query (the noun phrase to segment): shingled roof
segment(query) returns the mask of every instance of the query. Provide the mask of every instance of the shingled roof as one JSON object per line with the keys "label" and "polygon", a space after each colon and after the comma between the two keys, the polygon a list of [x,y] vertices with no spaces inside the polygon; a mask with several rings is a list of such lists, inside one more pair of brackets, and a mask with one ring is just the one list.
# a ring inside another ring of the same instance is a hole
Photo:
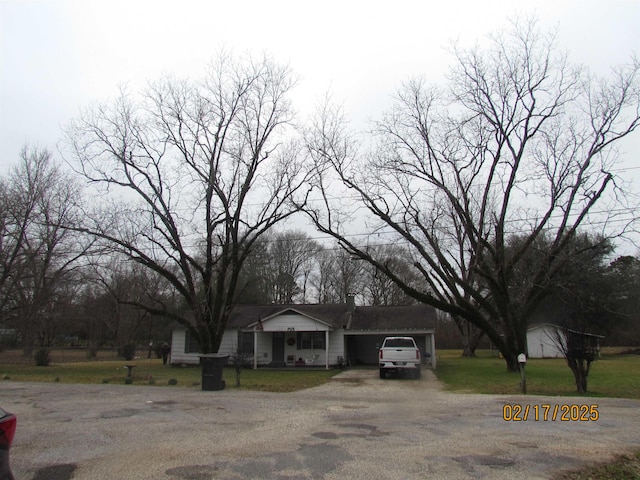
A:
{"label": "shingled roof", "polygon": [[277,314],[284,313],[291,311],[298,312],[315,318],[336,328],[346,326],[349,316],[348,310],[346,304],[328,304],[324,305],[320,304],[293,304],[291,305],[238,305],[232,311],[227,326],[229,328],[246,328],[250,325],[256,323],[258,319],[265,320]]}
{"label": "shingled roof", "polygon": [[436,322],[436,310],[432,307],[421,304],[416,305],[396,306],[360,306],[355,309],[349,330],[355,331],[376,330],[414,330],[431,329],[435,328]]}
{"label": "shingled roof", "polygon": [[227,328],[237,328],[242,329],[256,323],[258,319],[267,320],[274,315],[291,311],[304,314],[337,328],[344,328],[355,331],[376,330],[413,330],[430,329],[435,327],[436,319],[435,309],[425,305],[391,306],[360,306],[356,307],[352,317],[347,304],[292,304],[290,305],[239,305],[234,308],[227,323]]}

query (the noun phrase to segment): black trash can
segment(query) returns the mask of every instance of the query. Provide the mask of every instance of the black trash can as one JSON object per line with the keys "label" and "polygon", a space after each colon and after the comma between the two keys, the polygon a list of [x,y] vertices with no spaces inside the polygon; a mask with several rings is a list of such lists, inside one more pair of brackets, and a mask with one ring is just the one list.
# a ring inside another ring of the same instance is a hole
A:
{"label": "black trash can", "polygon": [[200,360],[202,371],[202,391],[213,391],[222,390],[225,388],[226,384],[223,378],[223,369],[227,362],[230,355],[218,354],[213,354],[201,355]]}

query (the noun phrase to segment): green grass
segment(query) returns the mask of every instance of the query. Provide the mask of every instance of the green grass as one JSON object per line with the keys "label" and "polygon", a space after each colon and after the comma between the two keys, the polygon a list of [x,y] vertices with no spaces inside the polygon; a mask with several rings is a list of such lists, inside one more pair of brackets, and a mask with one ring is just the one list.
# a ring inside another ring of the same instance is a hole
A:
{"label": "green grass", "polygon": [[623,455],[616,457],[613,461],[583,468],[579,470],[568,472],[564,472],[555,477],[558,480],[636,480],[640,480],[640,450],[631,455]]}
{"label": "green grass", "polygon": [[[293,371],[289,370],[285,371],[279,370],[262,370],[244,369],[241,374],[241,389],[245,389],[278,392],[289,392],[313,387],[321,385],[325,383],[332,377],[340,372],[340,370],[303,370]],[[230,368],[226,368],[224,375],[227,387],[235,388],[235,370]]]}
{"label": "green grass", "polygon": [[[4,377],[19,381],[101,384],[105,382],[124,384],[127,371],[123,366],[127,363],[134,363],[138,366],[133,370],[133,385],[144,385],[167,386],[170,379],[176,379],[178,388],[200,388],[201,372],[200,367],[177,368],[163,365],[160,359],[137,359],[132,362],[114,359],[114,353],[102,352],[98,360],[85,360],[83,352],[53,352],[53,361],[49,367],[38,367],[14,352],[0,352],[0,382]],[[506,372],[505,362],[486,351],[478,351],[478,358],[462,358],[459,350],[439,350],[438,355],[438,367],[435,373],[449,391],[497,394],[520,394],[520,375]],[[604,356],[593,364],[588,382],[588,396],[630,398],[640,399],[640,355],[629,355],[610,354]],[[322,385],[339,370],[261,370],[243,369],[241,376],[241,387],[235,387],[235,370],[226,367],[224,377],[228,388],[234,388],[280,392],[287,392]],[[577,395],[572,374],[563,359],[529,359],[526,369],[528,394],[539,395],[570,396]]]}
{"label": "green grass", "polygon": [[[449,391],[497,394],[520,394],[520,375],[507,372],[504,360],[496,357],[487,351],[479,351],[477,358],[461,358],[461,351],[453,350],[438,351],[438,367],[435,373]],[[588,380],[588,396],[629,398],[640,399],[640,355],[603,355],[603,357],[592,364]],[[525,370],[528,394],[539,395],[570,396],[577,395],[573,375],[563,359],[528,359]]]}
{"label": "green grass", "polygon": [[[52,363],[47,367],[39,367],[29,364],[0,364],[0,381],[7,379],[14,381],[47,382],[96,384],[108,383],[125,384],[127,369],[123,366],[129,363],[137,365],[133,370],[133,385],[168,386],[170,378],[177,380],[176,387],[200,388],[201,370],[198,366],[184,368],[165,366],[157,359],[140,359],[130,362],[122,360],[69,362],[63,363]],[[240,377],[241,387],[236,387],[236,370],[226,367],[223,375],[227,388],[233,388],[280,392],[289,392],[321,385],[338,372],[338,370],[280,371],[243,369]]]}

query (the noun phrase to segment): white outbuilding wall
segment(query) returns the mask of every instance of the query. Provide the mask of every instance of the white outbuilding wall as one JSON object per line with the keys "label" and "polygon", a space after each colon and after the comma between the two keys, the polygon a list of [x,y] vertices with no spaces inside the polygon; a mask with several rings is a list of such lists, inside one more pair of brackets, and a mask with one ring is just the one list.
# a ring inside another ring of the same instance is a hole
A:
{"label": "white outbuilding wall", "polygon": [[549,324],[542,324],[530,328],[527,332],[527,340],[528,354],[529,358],[559,358],[563,357],[562,351],[555,341],[554,342],[556,326]]}

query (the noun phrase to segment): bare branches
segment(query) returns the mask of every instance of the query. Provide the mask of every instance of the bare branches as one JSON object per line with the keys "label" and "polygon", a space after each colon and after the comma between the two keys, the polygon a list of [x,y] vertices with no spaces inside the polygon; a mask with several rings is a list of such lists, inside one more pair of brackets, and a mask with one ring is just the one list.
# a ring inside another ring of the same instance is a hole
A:
{"label": "bare branches", "polygon": [[[288,68],[276,65],[267,58],[238,60],[231,56],[222,55],[201,82],[166,77],[150,84],[140,101],[125,92],[112,105],[89,110],[69,128],[68,136],[78,168],[89,181],[102,185],[111,194],[114,188],[126,199],[127,205],[110,223],[101,216],[91,215],[93,221],[82,230],[99,237],[117,250],[164,277],[180,292],[193,315],[193,322],[183,316],[183,323],[193,325],[200,333],[203,351],[216,351],[228,312],[234,301],[239,270],[254,242],[271,227],[289,216],[306,203],[306,193],[302,188],[305,175],[297,147],[291,142],[292,117],[288,94],[294,83]],[[289,201],[298,196],[296,206]]]}
{"label": "bare branches", "polygon": [[39,340],[41,346],[48,347],[53,340],[60,323],[52,320],[61,316],[78,284],[77,271],[84,255],[91,246],[91,242],[81,238],[71,230],[78,222],[78,206],[81,200],[80,190],[75,182],[67,177],[48,151],[25,146],[21,153],[20,163],[11,172],[7,181],[3,181],[0,196],[2,208],[0,214],[1,227],[0,260],[2,267],[0,282],[1,301],[0,308],[4,320],[8,318],[20,332],[27,352],[32,348],[35,341]]}
{"label": "bare branches", "polygon": [[[614,71],[612,79],[592,79],[584,68],[572,66],[556,47],[554,34],[541,35],[534,20],[516,21],[510,30],[492,36],[488,47],[467,49],[454,45],[452,50],[456,63],[449,77],[448,89],[433,87],[420,80],[410,81],[400,89],[393,107],[376,126],[374,151],[361,156],[354,136],[348,137],[344,119],[328,106],[321,109],[307,142],[317,168],[316,184],[325,208],[306,209],[311,219],[322,231],[333,235],[351,253],[371,263],[397,282],[408,295],[459,316],[482,328],[506,357],[510,368],[517,368],[516,355],[524,350],[527,319],[540,299],[542,286],[553,276],[571,239],[596,216],[594,206],[608,197],[615,179],[611,167],[616,161],[615,142],[634,132],[640,118],[638,61]],[[335,201],[328,195],[335,179],[352,194],[356,194],[368,215],[362,221],[392,233],[415,255],[415,266],[423,281],[422,289],[408,285],[374,255],[349,242]],[[510,289],[514,274],[541,237],[551,239],[551,247],[534,272],[523,296],[515,300]],[[516,233],[520,239],[515,248],[508,244]]]}

